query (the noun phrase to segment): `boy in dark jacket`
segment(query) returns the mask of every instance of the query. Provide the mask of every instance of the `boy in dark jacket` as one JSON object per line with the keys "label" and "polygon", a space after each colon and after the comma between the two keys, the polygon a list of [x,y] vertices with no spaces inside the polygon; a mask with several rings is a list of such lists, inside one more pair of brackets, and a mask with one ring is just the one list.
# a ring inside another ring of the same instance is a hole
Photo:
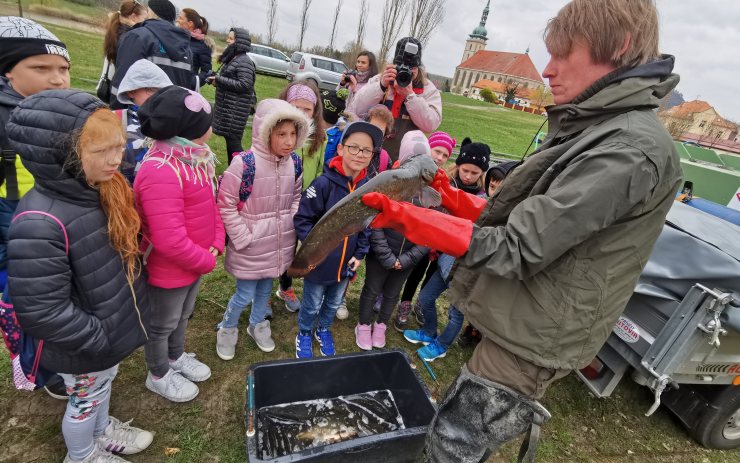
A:
{"label": "boy in dark jacket", "polygon": [[[347,238],[325,260],[305,277],[302,301],[298,319],[299,331],[296,337],[296,358],[309,358],[313,356],[311,334],[318,320],[318,327],[315,333],[322,355],[326,356],[335,354],[333,337],[330,329],[337,310],[341,302],[351,272],[355,272],[369,249],[369,230],[364,230]],[[380,148],[383,138],[381,130],[369,123],[355,122],[346,127],[339,145],[337,155],[325,169],[324,174],[316,178],[302,194],[298,211],[294,217],[294,223],[298,239],[303,241],[322,216],[344,197],[366,182],[366,169],[375,151]]]}
{"label": "boy in dark jacket", "polygon": [[176,18],[176,11],[174,5],[167,0],[151,0],[148,5],[150,10],[157,17],[138,24],[121,37],[116,56],[115,74],[111,83],[111,106],[116,109],[121,108],[117,96],[121,82],[130,67],[138,60],[145,59],[151,61],[162,69],[174,84],[191,90],[195,88],[196,77],[192,70],[193,56],[190,45],[190,33],[173,25]]}

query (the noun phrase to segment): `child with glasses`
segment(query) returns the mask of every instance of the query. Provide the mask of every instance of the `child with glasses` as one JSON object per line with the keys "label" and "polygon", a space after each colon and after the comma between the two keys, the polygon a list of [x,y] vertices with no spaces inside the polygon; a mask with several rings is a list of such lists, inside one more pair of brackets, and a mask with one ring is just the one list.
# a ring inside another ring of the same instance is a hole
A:
{"label": "child with glasses", "polygon": [[[345,238],[341,244],[327,256],[325,260],[304,278],[303,296],[298,319],[299,331],[296,337],[296,358],[309,358],[313,357],[312,335],[318,340],[321,355],[327,356],[335,353],[333,336],[330,330],[337,310],[341,302],[351,272],[355,272],[369,250],[369,232],[364,230]],[[322,216],[338,202],[367,181],[366,170],[373,155],[382,145],[383,134],[380,129],[366,122],[354,122],[346,127],[334,158],[321,176],[317,177],[302,194],[298,211],[294,217],[294,224],[299,240],[303,241]]]}

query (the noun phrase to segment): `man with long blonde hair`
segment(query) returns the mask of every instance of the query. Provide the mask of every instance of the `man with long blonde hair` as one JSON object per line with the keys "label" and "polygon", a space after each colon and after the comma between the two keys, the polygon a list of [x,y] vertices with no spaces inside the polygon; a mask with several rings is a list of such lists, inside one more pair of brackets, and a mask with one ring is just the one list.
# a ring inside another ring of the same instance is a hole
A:
{"label": "man with long blonde hair", "polygon": [[[364,195],[365,203],[383,211],[371,225],[399,229],[413,242],[459,257],[448,297],[451,304],[460,309],[484,336],[441,403],[427,439],[427,459],[434,462],[479,462],[502,444],[529,430],[520,459],[533,462],[539,427],[550,415],[537,401],[550,384],[576,369],[588,365],[608,337],[631,294],[659,234],[682,177],[680,163],[671,139],[654,114],[660,100],[678,84],[678,76],[672,73],[674,58],[658,52],[658,20],[654,0],[572,0],[548,24],[544,37],[551,59],[543,73],[551,85],[555,106],[548,108],[548,135],[544,145],[506,178],[488,203],[474,200],[440,180],[432,184],[442,193],[444,207],[458,218],[395,203],[378,194]],[[474,225],[469,219],[471,208],[481,213]]]}

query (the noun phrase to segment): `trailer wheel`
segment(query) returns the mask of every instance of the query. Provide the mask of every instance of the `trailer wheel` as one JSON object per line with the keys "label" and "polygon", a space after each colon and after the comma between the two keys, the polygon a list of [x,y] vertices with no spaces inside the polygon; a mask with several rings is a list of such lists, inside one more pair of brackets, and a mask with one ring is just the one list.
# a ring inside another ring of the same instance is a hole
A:
{"label": "trailer wheel", "polygon": [[716,397],[696,426],[693,431],[693,436],[699,443],[708,448],[721,449],[731,449],[740,447],[740,387],[729,386]]}

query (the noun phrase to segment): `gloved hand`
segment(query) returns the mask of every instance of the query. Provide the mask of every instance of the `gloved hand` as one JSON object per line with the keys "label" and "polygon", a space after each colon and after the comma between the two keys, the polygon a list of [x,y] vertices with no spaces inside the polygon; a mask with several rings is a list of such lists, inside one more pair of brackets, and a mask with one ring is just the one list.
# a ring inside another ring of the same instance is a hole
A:
{"label": "gloved hand", "polygon": [[469,220],[475,222],[487,203],[486,199],[465,192],[465,191],[452,187],[450,184],[449,178],[444,170],[440,168],[430,186],[441,194],[442,198],[442,206],[456,217],[464,218]]}
{"label": "gloved hand", "polygon": [[459,257],[466,253],[472,237],[473,224],[470,220],[455,217],[433,210],[417,207],[409,203],[402,203],[392,200],[380,193],[373,192],[363,195],[362,202],[366,205],[379,211],[379,213],[369,225],[374,228],[390,228],[396,230],[417,245],[434,248],[440,252]]}

